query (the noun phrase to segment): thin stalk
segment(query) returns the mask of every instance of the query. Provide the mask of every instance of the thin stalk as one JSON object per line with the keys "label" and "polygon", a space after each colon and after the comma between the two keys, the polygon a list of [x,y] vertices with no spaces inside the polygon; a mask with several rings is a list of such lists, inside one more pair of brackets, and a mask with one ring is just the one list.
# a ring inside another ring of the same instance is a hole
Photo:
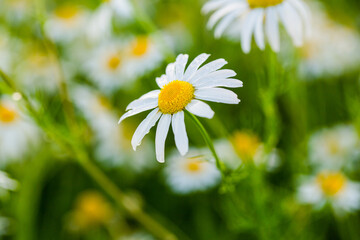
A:
{"label": "thin stalk", "polygon": [[197,126],[201,133],[208,147],[212,153],[216,161],[216,165],[217,167],[223,175],[223,164],[216,152],[215,148],[211,139],[208,133],[202,124],[197,118],[196,116],[186,110],[185,111],[185,112],[193,121]]}

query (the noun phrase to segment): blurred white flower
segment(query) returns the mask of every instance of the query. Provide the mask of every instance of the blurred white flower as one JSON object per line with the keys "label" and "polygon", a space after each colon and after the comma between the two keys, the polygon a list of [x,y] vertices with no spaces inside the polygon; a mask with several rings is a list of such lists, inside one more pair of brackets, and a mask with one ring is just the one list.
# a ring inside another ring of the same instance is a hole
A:
{"label": "blurred white flower", "polygon": [[239,32],[242,48],[245,53],[249,53],[251,49],[251,42],[253,34],[256,43],[261,50],[265,50],[265,39],[266,37],[272,49],[277,52],[280,50],[280,45],[279,22],[281,22],[290,36],[295,46],[301,46],[305,38],[309,36],[309,12],[306,6],[302,0],[211,0],[204,5],[203,10],[205,14],[213,12],[207,25],[210,29],[215,27],[214,33],[217,38],[221,36],[226,30]]}
{"label": "blurred white flower", "polygon": [[299,69],[301,75],[308,78],[331,77],[340,75],[347,71],[357,70],[360,65],[360,36],[355,29],[337,23],[327,16],[326,12],[319,7],[314,6],[312,9],[313,13],[312,14],[313,18],[312,23],[313,31],[312,38],[305,42],[304,47],[300,50],[301,58]]}
{"label": "blurred white flower", "polygon": [[8,97],[3,96],[0,100],[0,165],[4,165],[11,160],[19,160],[29,149],[37,144],[39,139],[39,131],[37,127],[28,116],[21,112],[16,103]]}
{"label": "blurred white flower", "polygon": [[208,161],[210,159],[201,154],[205,151],[203,150],[198,151],[194,149],[190,149],[189,153],[184,156],[179,156],[176,152],[171,156],[168,164],[165,169],[166,179],[168,184],[174,192],[181,194],[185,194],[198,191],[203,191],[212,187],[219,183],[221,176],[220,172],[215,165],[214,161]]}
{"label": "blurred white flower", "polygon": [[200,117],[212,118],[214,114],[210,106],[200,100],[231,104],[238,104],[240,101],[235,93],[222,87],[228,87],[233,88],[242,87],[242,82],[238,80],[229,78],[237,74],[231,70],[218,70],[228,63],[223,59],[219,59],[211,62],[199,68],[207,59],[211,55],[205,54],[201,54],[194,59],[185,70],[188,59],[188,55],[184,54],[179,54],[175,63],[171,63],[167,66],[165,74],[155,80],[161,89],[149,92],[138,99],[130,103],[126,108],[127,112],[120,118],[119,123],[129,117],[145,111],[153,109],[138,127],[135,132],[131,142],[134,150],[140,145],[143,138],[157,122],[159,119],[159,123],[157,127],[155,143],[156,147],[156,159],[160,162],[165,162],[165,142],[171,122],[176,145],[181,155],[185,155],[188,150],[188,139],[184,119],[184,109]]}
{"label": "blurred white flower", "polygon": [[151,150],[150,144],[146,144],[137,155],[132,150],[129,140],[126,136],[127,131],[130,131],[125,127],[120,127],[116,124],[117,120],[116,115],[107,99],[89,88],[77,86],[72,89],[72,96],[76,105],[83,114],[85,118],[89,123],[95,134],[96,152],[95,150],[96,158],[98,159],[105,165],[109,167],[128,165],[135,171],[140,171],[153,166],[153,161],[149,161],[149,153]]}
{"label": "blurred white flower", "polygon": [[25,91],[30,91],[43,90],[47,92],[53,93],[57,89],[59,76],[58,69],[54,60],[51,56],[44,51],[32,45],[27,47],[25,50],[25,54],[22,56],[24,61],[20,63],[18,68],[16,72],[17,74],[17,78]]}
{"label": "blurred white flower", "polygon": [[83,9],[77,5],[73,4],[66,4],[56,8],[52,14],[48,19],[45,24],[45,29],[50,38],[57,42],[63,42],[67,43],[75,39],[83,34],[86,22],[88,17],[88,13]]}
{"label": "blurred white flower", "polygon": [[1,3],[1,7],[0,12],[6,17],[7,21],[11,23],[12,24],[18,24],[20,23],[28,17],[29,17],[31,12],[29,11],[31,8],[31,0],[3,0]]}
{"label": "blurred white flower", "polygon": [[8,191],[13,191],[17,189],[18,185],[17,181],[14,180],[10,178],[6,172],[0,171],[0,197],[2,197],[8,194]]}
{"label": "blurred white flower", "polygon": [[324,129],[317,132],[312,135],[309,141],[309,154],[310,160],[313,164],[322,168],[331,169],[338,169],[348,163],[353,158],[360,146],[359,137],[354,126],[348,125],[339,125],[329,129]]}
{"label": "blurred white flower", "polygon": [[337,214],[344,214],[345,212],[349,212],[357,210],[360,208],[360,184],[349,180],[340,172],[320,172],[314,177],[309,177],[304,180],[301,184],[298,190],[297,197],[300,203],[305,203],[312,204],[315,208],[319,209],[323,207],[327,202],[330,203],[333,208]]}

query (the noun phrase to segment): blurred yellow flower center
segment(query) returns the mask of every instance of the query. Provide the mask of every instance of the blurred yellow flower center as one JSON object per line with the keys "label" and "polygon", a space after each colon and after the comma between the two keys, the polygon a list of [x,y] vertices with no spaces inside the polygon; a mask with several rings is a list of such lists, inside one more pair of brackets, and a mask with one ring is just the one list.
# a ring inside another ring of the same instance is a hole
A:
{"label": "blurred yellow flower center", "polygon": [[0,104],[0,121],[4,123],[10,123],[14,121],[17,117],[17,113],[14,110],[7,108],[4,106]]}
{"label": "blurred yellow flower center", "polygon": [[67,5],[60,7],[55,10],[55,15],[60,18],[67,20],[69,20],[73,18],[78,14],[79,10],[77,6],[70,5]]}
{"label": "blurred yellow flower center", "polygon": [[158,103],[160,111],[165,114],[173,114],[183,110],[191,101],[194,97],[194,93],[195,89],[192,84],[184,81],[176,80],[165,85],[159,94]]}
{"label": "blurred yellow flower center", "polygon": [[144,55],[147,51],[149,47],[149,42],[148,38],[143,36],[144,37],[138,37],[135,41],[132,50],[132,54],[135,56],[139,56],[137,57]]}
{"label": "blurred yellow flower center", "polygon": [[236,151],[242,160],[244,161],[253,159],[261,143],[260,142],[257,136],[254,135],[249,133],[243,132],[236,132],[234,135],[233,139],[233,143]]}
{"label": "blurred yellow flower center", "polygon": [[319,185],[320,185],[323,192],[328,196],[333,196],[337,194],[344,187],[346,183],[346,180],[343,174],[335,172],[330,172],[328,173],[320,173],[317,177],[317,181]]}
{"label": "blurred yellow flower center", "polygon": [[107,65],[110,70],[116,70],[119,66],[121,62],[120,56],[118,55],[113,55],[112,57],[111,55],[107,62]]}
{"label": "blurred yellow flower center", "polygon": [[285,0],[247,0],[251,8],[264,8],[277,5],[283,2]]}
{"label": "blurred yellow flower center", "polygon": [[196,160],[189,160],[186,165],[187,170],[190,172],[197,172],[201,170],[202,168],[201,163],[202,165],[202,161]]}

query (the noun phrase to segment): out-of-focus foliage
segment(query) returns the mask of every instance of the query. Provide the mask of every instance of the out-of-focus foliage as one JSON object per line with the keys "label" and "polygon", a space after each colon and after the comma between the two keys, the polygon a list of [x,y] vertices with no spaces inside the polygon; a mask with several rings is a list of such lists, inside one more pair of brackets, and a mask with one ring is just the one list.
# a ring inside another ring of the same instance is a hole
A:
{"label": "out-of-focus foliage", "polygon": [[[167,239],[241,239],[359,239],[360,210],[360,11],[358,1],[305,1],[311,12],[311,36],[302,47],[294,48],[284,28],[280,26],[281,50],[276,55],[267,44],[264,51],[258,50],[253,40],[251,53],[243,54],[238,38],[214,38],[213,31],[205,27],[210,16],[201,14],[205,0],[103,0],[0,0],[0,239],[37,240]],[[145,93],[158,88],[155,79],[165,73],[165,68],[181,53],[189,54],[191,60],[202,53],[209,53],[211,60],[223,58],[228,62],[226,68],[234,70],[245,86],[234,90],[242,101],[237,105],[210,104],[215,113],[214,119],[200,119],[209,133],[225,169],[220,173],[195,124],[186,117],[185,121],[191,150],[184,157],[177,153],[171,130],[166,143],[166,163],[156,163],[154,143],[155,131],[151,130],[137,151],[133,151],[130,142],[135,129],[146,115],[142,113],[117,124],[127,105]]]}

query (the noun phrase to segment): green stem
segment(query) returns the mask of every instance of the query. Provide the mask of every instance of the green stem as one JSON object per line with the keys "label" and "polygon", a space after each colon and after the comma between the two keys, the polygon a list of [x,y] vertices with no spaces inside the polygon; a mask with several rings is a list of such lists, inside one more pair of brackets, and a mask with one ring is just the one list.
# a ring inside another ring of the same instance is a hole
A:
{"label": "green stem", "polygon": [[201,133],[208,147],[212,153],[216,161],[216,165],[217,167],[223,175],[223,164],[216,152],[215,148],[211,139],[208,133],[202,124],[197,118],[196,116],[186,110],[185,111],[185,112],[193,121],[197,126]]}

